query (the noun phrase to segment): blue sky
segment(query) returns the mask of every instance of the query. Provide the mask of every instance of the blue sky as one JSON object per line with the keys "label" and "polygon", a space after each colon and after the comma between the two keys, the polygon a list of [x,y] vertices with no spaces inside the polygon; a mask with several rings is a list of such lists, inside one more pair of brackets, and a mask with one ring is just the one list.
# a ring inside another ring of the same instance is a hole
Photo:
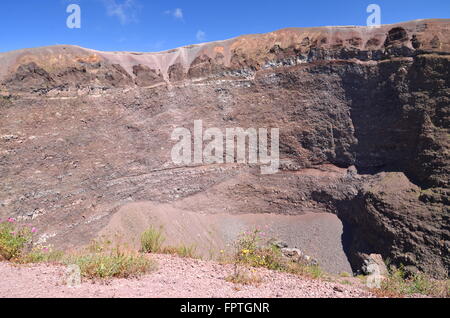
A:
{"label": "blue sky", "polygon": [[[450,18],[450,0],[350,0],[346,1],[334,0],[222,0],[161,1],[155,0],[0,0],[0,52],[24,48],[60,44],[72,44],[99,50],[112,51],[159,51],[195,43],[225,39],[244,34],[268,32],[287,27],[297,27],[335,25],[365,25],[368,14],[365,10],[370,3],[380,4],[383,24],[393,23],[422,18]],[[67,29],[66,20],[69,15],[66,11],[67,6],[72,3],[81,6],[81,29]]]}

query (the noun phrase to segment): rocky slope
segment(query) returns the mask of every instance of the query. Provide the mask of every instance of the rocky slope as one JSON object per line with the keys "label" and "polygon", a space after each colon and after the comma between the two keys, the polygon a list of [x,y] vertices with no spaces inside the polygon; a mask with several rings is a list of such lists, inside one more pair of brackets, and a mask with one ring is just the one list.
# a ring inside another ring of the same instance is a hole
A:
{"label": "rocky slope", "polygon": [[[410,271],[421,270],[440,278],[447,277],[450,263],[449,182],[450,20],[420,20],[377,28],[353,27],[293,28],[260,35],[248,35],[225,41],[196,45],[158,53],[102,52],[71,46],[60,46],[22,50],[0,54],[0,217],[12,216],[39,225],[42,241],[66,247],[82,244],[115,225],[112,217],[136,201],[169,206],[174,210],[217,215],[277,214],[294,216],[312,213],[335,213],[343,223],[341,245],[353,269],[358,271],[366,254],[378,253],[395,264],[404,264]],[[172,132],[175,127],[191,128],[196,119],[202,119],[206,127],[280,128],[281,173],[263,176],[255,166],[238,164],[176,167],[171,160]],[[296,234],[294,228],[277,233],[291,241]],[[125,222],[121,225],[130,236],[137,235]],[[226,232],[221,239],[230,240],[233,235]]]}

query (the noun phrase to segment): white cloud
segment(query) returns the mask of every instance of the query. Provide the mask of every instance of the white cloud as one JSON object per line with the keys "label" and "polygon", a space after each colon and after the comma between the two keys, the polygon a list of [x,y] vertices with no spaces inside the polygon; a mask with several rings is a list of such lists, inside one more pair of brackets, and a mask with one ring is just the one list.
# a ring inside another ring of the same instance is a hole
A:
{"label": "white cloud", "polygon": [[200,30],[198,32],[197,30],[196,37],[198,41],[205,41],[206,39],[206,33],[204,31]]}
{"label": "white cloud", "polygon": [[137,16],[137,12],[139,7],[135,0],[125,0],[119,3],[117,0],[102,0],[106,8],[108,16],[117,17],[122,25],[132,22],[138,22]]}
{"label": "white cloud", "polygon": [[175,18],[178,19],[183,20],[184,16],[183,10],[181,8],[177,8],[173,10],[167,10],[166,9],[165,14],[171,15]]}
{"label": "white cloud", "polygon": [[183,13],[182,9],[178,8],[176,9],[175,9],[173,14],[175,18],[182,19],[183,19]]}

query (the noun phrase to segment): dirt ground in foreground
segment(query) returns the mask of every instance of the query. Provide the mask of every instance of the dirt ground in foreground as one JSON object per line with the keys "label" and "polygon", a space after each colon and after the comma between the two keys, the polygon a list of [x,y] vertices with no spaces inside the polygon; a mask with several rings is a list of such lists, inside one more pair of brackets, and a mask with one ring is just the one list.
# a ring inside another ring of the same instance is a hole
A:
{"label": "dirt ground in foreground", "polygon": [[314,280],[283,273],[260,269],[254,271],[261,282],[257,285],[239,285],[227,282],[226,278],[234,272],[234,266],[230,264],[220,264],[215,262],[180,258],[168,255],[153,255],[152,257],[158,264],[158,269],[139,279],[114,279],[104,283],[88,281],[84,281],[79,287],[69,288],[65,283],[65,266],[45,265],[17,266],[4,262],[0,263],[0,298],[68,298],[72,297],[81,298],[150,298],[338,298],[373,297],[372,293],[356,287],[320,280]]}

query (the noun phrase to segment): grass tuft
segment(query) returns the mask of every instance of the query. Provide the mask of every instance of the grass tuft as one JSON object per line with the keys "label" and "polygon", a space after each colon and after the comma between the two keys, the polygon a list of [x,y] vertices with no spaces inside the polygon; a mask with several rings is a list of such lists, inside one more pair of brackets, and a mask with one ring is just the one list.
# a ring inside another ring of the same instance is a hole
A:
{"label": "grass tuft", "polygon": [[160,252],[163,254],[167,254],[176,255],[183,258],[193,258],[191,259],[198,258],[196,254],[196,247],[192,245],[193,246],[188,246],[180,245],[182,246],[174,247],[166,247],[162,248]]}
{"label": "grass tuft", "polygon": [[137,278],[155,269],[157,264],[145,255],[130,251],[119,245],[111,248],[110,244],[103,246],[98,242],[94,243],[88,249],[87,253],[82,253],[66,257],[65,262],[67,264],[75,264],[79,266],[83,277],[91,279],[127,278]]}
{"label": "grass tuft", "polygon": [[266,240],[264,233],[257,229],[253,230],[255,231],[247,232],[239,236],[238,240],[235,243],[236,251],[234,257],[234,262],[238,265],[243,265],[253,267],[259,267],[266,268],[270,270],[274,270],[281,271],[303,276],[307,276],[311,278],[321,278],[324,274],[319,266],[298,263],[288,259],[283,256],[280,249],[271,243],[274,240]]}
{"label": "grass tuft", "polygon": [[141,252],[146,253],[157,253],[166,254],[177,255],[183,258],[198,258],[196,254],[196,248],[194,245],[188,246],[184,245],[176,246],[167,246],[163,247],[164,241],[165,243],[165,238],[162,226],[158,229],[152,226],[151,225],[141,236]]}
{"label": "grass tuft", "polygon": [[141,251],[145,253],[157,253],[161,252],[162,248],[162,244],[164,243],[165,239],[164,235],[163,234],[162,228],[157,229],[152,226],[152,227],[148,228],[141,236]]}
{"label": "grass tuft", "polygon": [[25,253],[25,249],[31,244],[32,238],[32,232],[33,230],[27,227],[17,225],[15,219],[9,218],[8,220],[0,223],[0,260],[13,261],[18,259]]}
{"label": "grass tuft", "polygon": [[262,283],[262,279],[257,273],[256,274],[254,269],[250,268],[245,268],[241,267],[236,264],[235,267],[233,274],[225,278],[226,281],[234,284],[247,285],[253,285],[257,286],[261,284]]}
{"label": "grass tuft", "polygon": [[40,246],[36,246],[31,249],[28,253],[23,254],[20,258],[15,261],[18,263],[24,264],[43,263],[58,263],[63,260],[64,256],[64,252],[54,250],[50,247]]}
{"label": "grass tuft", "polygon": [[450,280],[441,281],[432,279],[422,273],[418,273],[411,275],[406,275],[402,265],[398,268],[392,268],[387,278],[382,283],[380,292],[390,295],[424,295],[433,297],[446,298],[450,297]]}

